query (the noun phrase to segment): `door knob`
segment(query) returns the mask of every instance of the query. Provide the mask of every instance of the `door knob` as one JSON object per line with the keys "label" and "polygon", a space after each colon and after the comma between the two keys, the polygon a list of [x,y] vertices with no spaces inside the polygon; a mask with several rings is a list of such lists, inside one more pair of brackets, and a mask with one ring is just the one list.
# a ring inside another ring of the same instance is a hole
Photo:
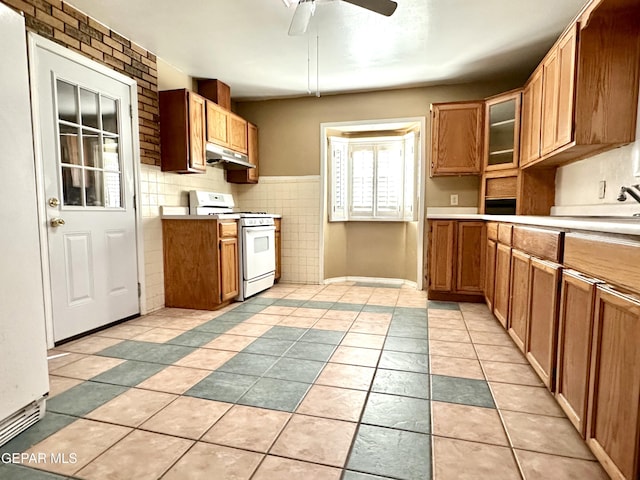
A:
{"label": "door knob", "polygon": [[60,203],[58,199],[53,197],[48,200],[48,202],[49,206],[54,207],[60,206],[59,205]]}
{"label": "door knob", "polygon": [[57,217],[56,218],[52,218],[50,221],[50,225],[53,227],[57,227],[61,226],[65,224],[65,220],[63,218]]}

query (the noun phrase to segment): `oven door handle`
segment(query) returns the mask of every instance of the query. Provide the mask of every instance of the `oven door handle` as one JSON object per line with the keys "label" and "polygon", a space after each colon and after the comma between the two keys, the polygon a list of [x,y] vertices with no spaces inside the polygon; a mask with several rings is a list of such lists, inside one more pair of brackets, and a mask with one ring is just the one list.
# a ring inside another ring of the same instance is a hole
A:
{"label": "oven door handle", "polygon": [[271,225],[273,226],[244,226],[243,229],[248,230],[252,232],[271,231],[275,231],[275,226]]}

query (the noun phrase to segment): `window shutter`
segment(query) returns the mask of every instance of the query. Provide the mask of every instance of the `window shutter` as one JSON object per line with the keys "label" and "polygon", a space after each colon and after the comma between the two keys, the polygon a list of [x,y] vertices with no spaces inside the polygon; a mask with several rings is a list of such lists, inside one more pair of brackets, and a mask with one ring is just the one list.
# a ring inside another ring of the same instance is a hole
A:
{"label": "window shutter", "polygon": [[329,221],[343,221],[347,219],[347,179],[348,141],[339,137],[329,137],[330,167],[330,181],[331,193],[329,209]]}
{"label": "window shutter", "polygon": [[403,144],[401,140],[380,145],[377,148],[376,198],[376,216],[383,217],[397,217],[401,215],[403,171]]}
{"label": "window shutter", "polygon": [[370,145],[351,146],[351,198],[350,215],[354,217],[363,216],[373,216],[374,180],[374,148]]}

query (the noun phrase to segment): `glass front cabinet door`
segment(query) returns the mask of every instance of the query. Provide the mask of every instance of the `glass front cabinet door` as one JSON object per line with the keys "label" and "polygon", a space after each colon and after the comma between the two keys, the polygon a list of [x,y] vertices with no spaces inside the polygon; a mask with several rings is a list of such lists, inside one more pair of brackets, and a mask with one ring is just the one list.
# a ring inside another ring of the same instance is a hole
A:
{"label": "glass front cabinet door", "polygon": [[515,90],[486,100],[485,117],[485,171],[518,168],[520,130],[521,90]]}

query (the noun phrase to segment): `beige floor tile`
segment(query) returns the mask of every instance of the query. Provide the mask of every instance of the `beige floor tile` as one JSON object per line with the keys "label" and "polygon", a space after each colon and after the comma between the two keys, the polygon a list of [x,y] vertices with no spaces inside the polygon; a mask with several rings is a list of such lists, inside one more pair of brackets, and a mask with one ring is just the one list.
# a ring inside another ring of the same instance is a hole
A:
{"label": "beige floor tile", "polygon": [[380,354],[380,350],[367,348],[344,346],[338,346],[329,361],[335,363],[372,367],[376,367]]}
{"label": "beige floor tile", "polygon": [[157,412],[173,401],[177,397],[170,394],[132,388],[110,401],[87,414],[85,417],[95,420],[133,427],[137,427]]}
{"label": "beige floor tile", "polygon": [[362,322],[368,322],[390,324],[392,317],[392,313],[370,312],[360,312],[355,320]]}
{"label": "beige floor tile", "polygon": [[152,328],[166,328],[167,324],[169,324],[174,321],[181,320],[181,318],[175,316],[163,315],[158,314],[154,313],[155,314],[146,315],[127,322],[126,321],[127,325],[142,326],[146,326]]}
{"label": "beige floor tile", "polygon": [[472,359],[477,359],[473,345],[470,343],[465,343],[434,340],[429,340],[429,351],[431,355],[452,357]]}
{"label": "beige floor tile", "polygon": [[389,328],[389,324],[370,321],[366,321],[356,320],[352,325],[349,330],[350,332],[359,333],[373,334],[380,335],[386,335]]}
{"label": "beige floor tile", "polygon": [[109,347],[122,342],[124,340],[97,336],[91,336],[61,345],[55,348],[62,351],[86,354],[94,354]]}
{"label": "beige floor tile", "polygon": [[487,332],[471,331],[470,333],[471,339],[474,344],[482,344],[502,346],[513,346],[513,341],[507,332],[503,332],[497,333]]}
{"label": "beige floor tile", "polygon": [[97,356],[88,356],[79,360],[52,371],[55,375],[86,380],[87,380],[116,366],[124,362],[126,360],[121,359]]}
{"label": "beige floor tile", "polygon": [[509,446],[508,441],[498,413],[495,409],[433,401],[432,405],[433,435],[504,446]]}
{"label": "beige floor tile", "polygon": [[374,292],[367,302],[367,305],[382,306],[388,306],[395,307],[398,301],[398,295],[392,296],[382,296],[375,293]]}
{"label": "beige floor tile", "polygon": [[318,385],[313,385],[298,408],[297,413],[321,417],[354,422],[358,422],[366,397],[366,392],[362,391]]}
{"label": "beige floor tile", "polygon": [[184,333],[183,330],[164,328],[153,328],[137,336],[132,338],[132,340],[159,343],[164,343]]}
{"label": "beige floor tile", "polygon": [[269,314],[285,316],[289,315],[295,311],[296,307],[270,305],[259,313],[265,314]]}
{"label": "beige floor tile", "polygon": [[73,463],[54,463],[50,462],[26,463],[26,465],[66,475],[72,475],[93,460],[110,447],[131,432],[130,428],[82,419],[78,419],[29,449],[26,453],[44,453],[50,459],[50,455],[62,454],[67,460],[71,459],[71,454],[75,454],[77,462]]}
{"label": "beige floor tile", "polygon": [[248,336],[223,334],[203,346],[205,348],[231,351],[238,352],[242,350],[255,341],[257,337]]}
{"label": "beige floor tile", "polygon": [[476,344],[475,347],[479,359],[481,360],[498,361],[512,363],[517,363],[528,364],[528,362],[520,351],[514,346],[500,346]]}
{"label": "beige floor tile", "polygon": [[535,386],[543,386],[542,382],[530,366],[517,363],[482,361],[482,365],[487,378],[491,382],[499,382]]}
{"label": "beige floor tile", "polygon": [[384,345],[385,337],[381,335],[377,335],[356,333],[350,333],[352,332],[346,334],[341,343],[342,346],[346,346],[377,349],[382,349],[383,345]]}
{"label": "beige floor tile", "polygon": [[449,329],[462,330],[466,332],[467,328],[465,322],[460,319],[449,319],[445,318],[429,317],[428,322],[428,326],[431,328],[436,328]]}
{"label": "beige floor tile", "polygon": [[70,364],[88,356],[84,354],[65,352],[56,352],[52,354],[49,354],[48,365],[49,372],[51,372],[66,365]]}
{"label": "beige floor tile", "polygon": [[107,329],[96,333],[97,336],[102,336],[111,338],[124,339],[130,339],[136,336],[146,332],[152,329],[154,327],[139,325],[132,325],[125,323]]}
{"label": "beige floor tile", "polygon": [[485,320],[465,320],[467,328],[470,332],[474,331],[499,334],[505,332],[504,328],[495,320],[483,319]]}
{"label": "beige floor tile", "polygon": [[211,370],[215,370],[234,356],[237,352],[219,350],[215,350],[208,348],[199,348],[176,362],[173,364],[179,366]]}
{"label": "beige floor tile", "polygon": [[263,458],[262,454],[216,445],[200,442],[193,446],[168,472],[162,480],[248,480],[256,469]]}
{"label": "beige floor tile", "polygon": [[246,324],[251,323],[267,325],[277,325],[283,320],[287,318],[287,316],[281,315],[257,313],[246,320],[242,323]]}
{"label": "beige floor tile", "polygon": [[363,390],[368,390],[372,381],[375,368],[338,364],[328,363],[316,380],[316,384],[352,389]]}
{"label": "beige floor tile", "polygon": [[480,479],[503,480],[520,480],[520,474],[510,449],[504,447],[438,437],[434,437],[434,463],[435,467],[434,480],[476,480]]}
{"label": "beige floor tile", "polygon": [[340,320],[324,319],[320,319],[314,326],[313,328],[318,329],[325,330],[344,331],[348,331],[351,326],[353,322],[348,320]]}
{"label": "beige floor tile", "polygon": [[183,331],[192,329],[205,323],[215,318],[221,314],[221,312],[211,312],[205,317],[194,316],[184,317],[175,317],[167,319],[166,321],[162,323],[162,328],[168,328],[175,329]]}
{"label": "beige floor tile", "polygon": [[595,459],[584,442],[568,419],[562,418],[507,411],[502,411],[505,426],[515,448],[590,460]]}
{"label": "beige floor tile", "polygon": [[207,370],[173,366],[169,366],[138,385],[137,387],[145,389],[170,393],[181,394],[185,392],[206,377],[212,373]]}
{"label": "beige floor tile", "polygon": [[343,467],[345,463],[357,425],[353,423],[321,418],[299,415],[294,415],[272,448],[270,453],[300,460],[338,467]]}
{"label": "beige floor tile", "polygon": [[80,471],[78,475],[82,478],[93,480],[154,480],[158,478],[191,447],[194,441],[144,431],[136,430],[105,452],[98,458]]}
{"label": "beige floor tile", "polygon": [[294,310],[291,315],[293,316],[310,318],[314,318],[318,319],[324,316],[324,314],[329,310],[325,309],[307,308],[303,307],[299,307]]}
{"label": "beige floor tile", "polygon": [[490,315],[491,313],[486,304],[482,303],[459,302],[458,305],[463,314],[468,313],[473,313],[488,314]]}
{"label": "beige floor tile", "polygon": [[553,397],[546,388],[542,387],[527,386],[501,383],[492,383],[490,384],[498,409],[553,416],[564,417],[565,415]]}
{"label": "beige floor tile", "polygon": [[447,319],[455,319],[462,320],[462,312],[455,310],[450,310],[438,309],[428,308],[428,318],[430,319],[434,318]]}
{"label": "beige floor tile", "polygon": [[341,469],[337,468],[314,464],[273,456],[267,456],[252,478],[252,480],[293,480],[297,479],[312,480],[339,480],[341,476]]}
{"label": "beige floor tile", "polygon": [[516,450],[516,455],[521,465],[526,480],[547,480],[551,479],[574,480],[609,480],[609,477],[598,462],[576,459],[521,450]]}
{"label": "beige floor tile", "polygon": [[54,375],[49,375],[49,399],[83,382],[83,380],[72,378],[62,377]]}
{"label": "beige floor tile", "polygon": [[223,445],[266,453],[291,417],[291,413],[239,405],[236,405],[231,409],[202,437],[202,440]]}
{"label": "beige floor tile", "polygon": [[354,321],[357,317],[359,312],[355,311],[328,310],[323,316],[324,319],[342,320]]}
{"label": "beige floor tile", "polygon": [[285,318],[277,325],[284,326],[294,327],[301,328],[310,328],[314,326],[318,322],[318,318],[310,317],[290,316]]}
{"label": "beige floor tile", "polygon": [[429,338],[435,340],[466,343],[472,343],[468,333],[466,331],[462,330],[443,328],[429,328]]}
{"label": "beige floor tile", "polygon": [[485,378],[480,367],[478,360],[472,359],[441,356],[431,355],[431,372],[432,374],[483,380]]}
{"label": "beige floor tile", "polygon": [[258,324],[248,323],[243,323],[238,325],[227,331],[227,334],[248,336],[259,337],[272,328],[271,325]]}
{"label": "beige floor tile", "polygon": [[197,440],[232,407],[232,404],[184,396],[178,398],[141,425],[140,429],[149,430],[154,432]]}
{"label": "beige floor tile", "polygon": [[313,292],[300,292],[296,291],[286,296],[285,298],[291,300],[309,300],[316,294]]}

